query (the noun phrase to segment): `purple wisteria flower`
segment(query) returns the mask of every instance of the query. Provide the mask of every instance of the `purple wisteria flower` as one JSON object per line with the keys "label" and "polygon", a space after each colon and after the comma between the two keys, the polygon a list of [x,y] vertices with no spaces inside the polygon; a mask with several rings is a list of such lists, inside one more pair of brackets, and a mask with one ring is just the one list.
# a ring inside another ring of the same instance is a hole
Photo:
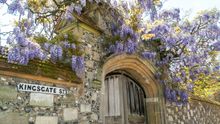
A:
{"label": "purple wisteria flower", "polygon": [[52,44],[51,43],[47,43],[47,42],[43,44],[43,48],[48,51],[49,51],[49,49]]}
{"label": "purple wisteria flower", "polygon": [[181,75],[184,79],[186,76],[186,72],[185,71],[181,71]]}
{"label": "purple wisteria flower", "polygon": [[115,53],[116,51],[116,46],[114,45],[110,45],[110,47],[108,49],[108,53]]}
{"label": "purple wisteria flower", "polygon": [[59,60],[62,59],[63,50],[61,46],[57,45],[57,49],[56,47],[57,52],[57,56]]}
{"label": "purple wisteria flower", "polygon": [[128,40],[125,44],[125,52],[129,54],[133,54],[136,50],[136,44],[137,46],[136,42],[135,42],[130,39],[128,39]]}
{"label": "purple wisteria flower", "polygon": [[180,95],[180,98],[183,103],[187,103],[188,101],[188,96],[187,92],[183,91],[182,91]]}
{"label": "purple wisteria flower", "polygon": [[160,79],[161,75],[161,73],[157,72],[155,75],[156,80],[157,79]]}
{"label": "purple wisteria flower", "polygon": [[182,44],[185,45],[189,44],[194,43],[195,40],[194,39],[192,36],[187,36],[189,37],[184,37],[182,40]]}
{"label": "purple wisteria flower", "polygon": [[113,23],[110,24],[110,25],[112,33],[112,35],[114,31],[115,33],[117,29],[117,26]]}
{"label": "purple wisteria flower", "polygon": [[23,33],[19,33],[16,37],[16,40],[19,45],[25,47],[27,46],[29,42],[28,41],[25,37]]}
{"label": "purple wisteria flower", "polygon": [[72,43],[71,46],[72,49],[76,49],[76,47],[75,43]]}
{"label": "purple wisteria flower", "polygon": [[139,2],[141,7],[145,9],[148,7],[145,5],[147,5],[145,0],[138,0],[138,2]]}
{"label": "purple wisteria flower", "polygon": [[28,11],[27,17],[28,19],[32,19],[33,18],[33,14],[30,10],[26,10]]}
{"label": "purple wisteria flower", "polygon": [[71,6],[68,6],[65,12],[65,15],[64,16],[66,20],[71,21],[74,19],[73,15],[72,15],[74,7],[73,9],[73,5],[69,5]]}
{"label": "purple wisteria flower", "polygon": [[80,5],[76,5],[75,4],[74,9],[77,13],[79,15],[81,15],[82,7]]}
{"label": "purple wisteria flower", "polygon": [[207,75],[209,75],[210,72],[208,70],[204,70],[204,74]]}
{"label": "purple wisteria flower", "polygon": [[122,28],[120,36],[123,38],[128,35],[130,35],[131,36],[134,32],[130,27],[124,24],[123,26],[122,24]]}
{"label": "purple wisteria flower", "polygon": [[146,9],[150,9],[148,10],[152,9],[153,5],[153,0],[147,0],[147,2],[143,4],[146,4]]}
{"label": "purple wisteria flower", "polygon": [[6,41],[8,41],[5,43],[9,44],[12,44],[13,42],[13,37],[9,36],[8,36]]}
{"label": "purple wisteria flower", "polygon": [[117,42],[115,46],[116,46],[116,51],[114,52],[118,53],[122,53],[124,49],[124,47],[122,43],[118,42]]}
{"label": "purple wisteria flower", "polygon": [[6,54],[5,53],[5,48],[2,46],[0,46],[0,55]]}
{"label": "purple wisteria flower", "polygon": [[179,77],[173,77],[172,79],[174,83],[178,83],[182,81],[183,80]]}
{"label": "purple wisteria flower", "polygon": [[25,22],[24,20],[24,26],[26,29],[29,25],[29,23],[27,19]]}
{"label": "purple wisteria flower", "polygon": [[14,47],[14,48],[9,49],[8,56],[8,62],[11,63],[15,63],[25,65],[27,65],[29,61],[29,56],[28,58],[29,51],[26,49],[27,50],[23,49],[22,49],[18,47]]}
{"label": "purple wisteria flower", "polygon": [[7,2],[7,0],[0,0],[0,3],[4,3],[3,4]]}
{"label": "purple wisteria flower", "polygon": [[31,36],[32,35],[32,31],[30,26],[29,25],[26,29],[26,32],[25,32],[27,36]]}
{"label": "purple wisteria flower", "polygon": [[29,48],[29,59],[33,59],[37,57],[39,53],[40,49],[39,48],[31,47],[33,48]]}
{"label": "purple wisteria flower", "polygon": [[79,77],[83,77],[84,73],[84,67],[85,69],[84,64],[84,58],[80,56],[77,56],[73,55],[72,58],[72,62],[71,63],[73,72],[74,71],[75,71],[77,76]]}
{"label": "purple wisteria flower", "polygon": [[38,55],[38,57],[41,61],[45,61],[47,58],[47,54],[43,51],[41,50]]}
{"label": "purple wisteria flower", "polygon": [[167,63],[164,61],[156,61],[156,66],[160,66],[161,67]]}
{"label": "purple wisteria flower", "polygon": [[51,59],[53,63],[54,61],[54,64],[57,60],[61,60],[62,58],[63,50],[61,46],[57,45],[52,45],[50,48]]}
{"label": "purple wisteria flower", "polygon": [[15,0],[10,4],[8,6],[8,13],[12,14],[16,14],[18,12],[23,15],[24,15],[24,9],[21,5],[19,1],[20,0]]}
{"label": "purple wisteria flower", "polygon": [[220,70],[220,66],[215,66],[213,70],[214,71],[219,71]]}
{"label": "purple wisteria flower", "polygon": [[174,102],[178,101],[177,100],[177,92],[175,90],[171,90],[170,95],[171,93],[171,100]]}
{"label": "purple wisteria flower", "polygon": [[169,25],[165,24],[160,24],[162,25],[159,25],[154,28],[149,32],[153,34],[154,34],[159,38],[163,38],[164,36],[162,35],[169,33],[171,29]]}
{"label": "purple wisteria flower", "polygon": [[8,62],[11,63],[16,62],[20,56],[19,52],[20,54],[20,49],[17,47],[9,49],[8,56]]}
{"label": "purple wisteria flower", "polygon": [[63,41],[62,43],[64,48],[67,49],[71,47],[70,43],[66,41]]}
{"label": "purple wisteria flower", "polygon": [[187,84],[187,89],[190,91],[192,91],[194,87],[195,86],[191,83]]}
{"label": "purple wisteria flower", "polygon": [[155,52],[145,51],[141,53],[142,57],[146,59],[152,60],[155,59],[156,55],[156,53]]}
{"label": "purple wisteria flower", "polygon": [[15,27],[13,30],[13,34],[17,35],[18,34],[20,33],[20,28],[19,27]]}
{"label": "purple wisteria flower", "polygon": [[71,21],[74,19],[74,18],[71,13],[67,12],[66,11],[65,15],[64,15],[66,20]]}
{"label": "purple wisteria flower", "polygon": [[78,77],[83,77],[84,73],[84,67],[85,69],[84,64],[84,57],[78,56],[80,57],[77,57],[76,65],[77,63],[77,65],[75,69],[76,73]]}
{"label": "purple wisteria flower", "polygon": [[168,100],[171,100],[171,92],[170,88],[166,87],[165,89],[165,93],[163,94],[165,94],[165,98]]}
{"label": "purple wisteria flower", "polygon": [[75,71],[76,66],[77,56],[73,55],[72,55],[71,62],[71,66],[73,71]]}
{"label": "purple wisteria flower", "polygon": [[212,46],[214,50],[219,51],[220,51],[220,41],[218,41],[214,43],[213,42]]}
{"label": "purple wisteria flower", "polygon": [[170,9],[172,10],[167,10],[162,12],[159,16],[159,18],[167,19],[178,20],[176,21],[180,20],[180,10],[178,9]]}

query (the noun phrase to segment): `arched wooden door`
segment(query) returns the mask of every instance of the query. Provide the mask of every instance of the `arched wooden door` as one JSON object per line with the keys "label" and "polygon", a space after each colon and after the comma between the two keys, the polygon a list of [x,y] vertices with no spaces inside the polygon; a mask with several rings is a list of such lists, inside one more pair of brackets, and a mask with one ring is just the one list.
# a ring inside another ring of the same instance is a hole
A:
{"label": "arched wooden door", "polygon": [[138,84],[138,83],[129,76],[125,74],[119,73],[110,73],[112,74],[108,74],[105,78],[105,94],[104,98],[105,104],[105,124],[146,124],[147,120],[147,118],[145,110],[145,94],[142,88]]}

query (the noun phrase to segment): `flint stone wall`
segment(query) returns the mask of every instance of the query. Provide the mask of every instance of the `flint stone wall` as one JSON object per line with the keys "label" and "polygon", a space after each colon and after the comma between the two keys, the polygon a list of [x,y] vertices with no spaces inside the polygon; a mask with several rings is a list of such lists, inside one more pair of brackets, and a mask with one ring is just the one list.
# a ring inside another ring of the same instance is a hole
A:
{"label": "flint stone wall", "polygon": [[166,105],[166,112],[167,124],[220,124],[220,104],[210,101],[203,99],[197,98],[191,100],[188,105],[184,106],[179,106],[179,107],[174,104],[168,103]]}

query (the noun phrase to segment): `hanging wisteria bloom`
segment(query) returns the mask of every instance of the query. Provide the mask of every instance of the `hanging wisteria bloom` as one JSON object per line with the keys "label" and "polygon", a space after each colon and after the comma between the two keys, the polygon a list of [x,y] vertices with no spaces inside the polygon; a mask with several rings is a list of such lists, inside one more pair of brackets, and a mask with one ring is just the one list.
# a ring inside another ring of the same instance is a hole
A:
{"label": "hanging wisteria bloom", "polygon": [[71,6],[68,6],[65,12],[64,17],[66,20],[71,21],[74,19],[73,15],[72,15],[74,7],[73,9],[73,5],[69,5]]}
{"label": "hanging wisteria bloom", "polygon": [[82,78],[84,75],[85,70],[84,63],[84,57],[80,56],[78,57],[77,58],[77,63],[76,61],[77,67],[76,65],[75,71],[78,77]]}
{"label": "hanging wisteria bloom", "polygon": [[194,85],[192,83],[188,83],[190,84],[187,84],[187,87],[188,91],[193,91]]}
{"label": "hanging wisteria bloom", "polygon": [[72,58],[72,62],[71,63],[73,72],[74,71],[75,71],[77,76],[79,77],[83,77],[84,75],[84,68],[85,70],[84,63],[84,58],[80,56],[77,56],[73,55]]}
{"label": "hanging wisteria bloom", "polygon": [[61,46],[57,45],[54,45],[50,47],[50,53],[52,62],[56,63],[55,62],[62,59],[63,50]]}
{"label": "hanging wisteria bloom", "polygon": [[122,43],[118,42],[117,42],[115,46],[116,46],[116,51],[114,52],[118,53],[122,53],[124,49],[124,47]]}
{"label": "hanging wisteria bloom", "polygon": [[71,62],[71,66],[73,71],[75,71],[77,64],[76,66],[77,56],[73,55],[72,54]]}
{"label": "hanging wisteria bloom", "polygon": [[0,46],[0,55],[4,55],[5,53],[5,48],[2,46]]}
{"label": "hanging wisteria bloom", "polygon": [[3,4],[7,2],[7,0],[0,0],[0,3],[4,3]]}
{"label": "hanging wisteria bloom", "polygon": [[15,0],[10,4],[8,6],[8,13],[12,14],[16,14],[18,12],[23,15],[24,15],[24,9],[21,4],[19,0]]}
{"label": "hanging wisteria bloom", "polygon": [[75,43],[72,43],[71,46],[72,49],[76,49],[76,47]]}
{"label": "hanging wisteria bloom", "polygon": [[81,15],[82,8],[81,5],[76,5],[75,4],[74,9],[77,13],[79,15]]}
{"label": "hanging wisteria bloom", "polygon": [[122,28],[120,32],[120,37],[123,38],[127,36],[128,35],[132,36],[134,32],[130,27],[124,24],[123,26],[122,24]]}
{"label": "hanging wisteria bloom", "polygon": [[172,10],[167,10],[162,12],[161,14],[160,12],[159,18],[168,19],[174,19],[178,21],[180,20],[180,10],[178,9],[170,9]]}
{"label": "hanging wisteria bloom", "polygon": [[135,42],[130,39],[128,39],[128,40],[125,44],[125,49],[126,53],[131,54],[133,54],[136,50],[136,44],[137,46],[136,42]]}
{"label": "hanging wisteria bloom", "polygon": [[71,46],[71,44],[69,42],[65,41],[61,42],[63,43],[63,47],[66,49],[70,48]]}
{"label": "hanging wisteria bloom", "polygon": [[20,33],[16,36],[16,40],[18,44],[24,47],[28,45],[29,42],[28,41],[23,34],[24,33]]}
{"label": "hanging wisteria bloom", "polygon": [[182,91],[180,95],[181,102],[182,101],[185,105],[188,101],[188,96],[187,92],[183,91]]}
{"label": "hanging wisteria bloom", "polygon": [[40,50],[42,51],[39,51],[38,58],[42,61],[44,61],[48,59],[47,56],[47,55],[44,51]]}
{"label": "hanging wisteria bloom", "polygon": [[170,88],[166,87],[165,89],[165,93],[163,94],[165,94],[165,98],[168,100],[171,100],[171,92]]}
{"label": "hanging wisteria bloom", "polygon": [[27,65],[29,61],[29,56],[28,58],[29,51],[27,49],[23,49],[18,47],[14,47],[16,48],[11,48],[8,53],[8,62],[11,63],[15,63],[23,65]]}
{"label": "hanging wisteria bloom", "polygon": [[156,55],[156,53],[155,52],[145,51],[143,52],[141,53],[143,54],[141,54],[143,58],[151,60],[155,59]]}
{"label": "hanging wisteria bloom", "polygon": [[49,49],[52,44],[51,43],[47,43],[47,42],[43,44],[43,48],[48,51],[49,51]]}
{"label": "hanging wisteria bloom", "polygon": [[170,95],[171,93],[171,100],[174,102],[178,101],[177,100],[177,94],[175,90],[171,90]]}
{"label": "hanging wisteria bloom", "polygon": [[110,47],[108,49],[108,53],[115,53],[116,51],[116,46],[114,45],[110,45]]}
{"label": "hanging wisteria bloom", "polygon": [[14,39],[13,37],[9,36],[8,35],[6,42],[7,40],[7,44],[12,44]]}
{"label": "hanging wisteria bloom", "polygon": [[214,43],[213,42],[212,46],[214,50],[219,51],[220,51],[220,41],[218,41]]}

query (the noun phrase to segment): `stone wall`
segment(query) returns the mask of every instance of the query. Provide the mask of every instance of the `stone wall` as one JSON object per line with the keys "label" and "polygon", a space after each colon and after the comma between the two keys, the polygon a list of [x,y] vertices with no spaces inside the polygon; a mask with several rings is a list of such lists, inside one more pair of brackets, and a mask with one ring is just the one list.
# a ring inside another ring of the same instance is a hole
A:
{"label": "stone wall", "polygon": [[179,106],[179,107],[174,104],[167,103],[166,106],[166,112],[167,124],[220,124],[220,104],[210,101],[198,98],[192,98],[187,106]]}
{"label": "stone wall", "polygon": [[[16,88],[16,85],[20,83],[42,84],[48,86],[48,83],[17,78],[10,77],[0,76],[0,124],[50,124],[57,124],[61,124],[64,122],[77,122],[78,120],[78,116],[82,110],[83,109],[79,109],[79,105],[76,99],[77,97],[72,94],[77,94],[77,90],[73,88],[69,88],[69,95],[63,96],[48,94],[22,92],[18,92]],[[44,120],[43,122],[41,121]]]}

